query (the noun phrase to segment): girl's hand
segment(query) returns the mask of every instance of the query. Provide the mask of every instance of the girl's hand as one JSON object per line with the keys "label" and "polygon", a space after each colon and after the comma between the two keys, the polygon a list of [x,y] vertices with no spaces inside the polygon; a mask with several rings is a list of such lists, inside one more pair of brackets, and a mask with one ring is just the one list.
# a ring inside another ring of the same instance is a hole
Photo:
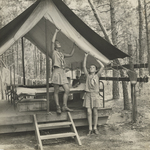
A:
{"label": "girl's hand", "polygon": [[89,56],[88,55],[88,53],[85,53],[85,57]]}
{"label": "girl's hand", "polygon": [[90,53],[88,51],[86,54],[85,52],[85,57],[87,57]]}
{"label": "girl's hand", "polygon": [[57,32],[57,33],[61,31],[61,29],[56,28],[55,32]]}

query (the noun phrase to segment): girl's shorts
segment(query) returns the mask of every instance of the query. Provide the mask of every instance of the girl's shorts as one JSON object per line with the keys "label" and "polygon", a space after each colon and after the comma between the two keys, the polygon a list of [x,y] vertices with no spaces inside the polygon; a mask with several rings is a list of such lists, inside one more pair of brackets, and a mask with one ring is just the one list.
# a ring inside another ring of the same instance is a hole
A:
{"label": "girl's shorts", "polygon": [[89,108],[93,108],[94,107],[98,108],[103,106],[101,97],[100,97],[99,93],[93,93],[87,92],[85,95],[83,105],[83,107]]}
{"label": "girl's shorts", "polygon": [[69,83],[67,79],[67,77],[65,73],[65,70],[62,68],[54,68],[52,76],[52,83],[55,84],[61,85],[68,84]]}

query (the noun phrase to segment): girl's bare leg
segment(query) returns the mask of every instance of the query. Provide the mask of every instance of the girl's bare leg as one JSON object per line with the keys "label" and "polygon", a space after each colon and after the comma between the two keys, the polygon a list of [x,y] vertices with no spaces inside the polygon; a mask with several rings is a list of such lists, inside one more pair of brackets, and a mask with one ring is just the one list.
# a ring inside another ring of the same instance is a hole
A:
{"label": "girl's bare leg", "polygon": [[67,106],[67,102],[69,94],[70,91],[69,86],[68,84],[64,84],[63,86],[64,90],[63,101],[63,105]]}
{"label": "girl's bare leg", "polygon": [[94,124],[94,130],[95,134],[99,134],[98,129],[97,131],[98,118],[98,111],[96,107],[93,108],[93,112]]}
{"label": "girl's bare leg", "polygon": [[87,114],[89,127],[89,131],[93,130],[92,129],[92,109],[91,108],[87,108]]}
{"label": "girl's bare leg", "polygon": [[97,129],[98,119],[98,113],[97,108],[94,107],[93,109],[93,113],[94,117],[93,116],[94,120],[94,129]]}
{"label": "girl's bare leg", "polygon": [[59,104],[59,95],[58,97],[59,91],[59,85],[55,84],[54,85],[54,98],[56,105],[57,113],[59,113],[60,115],[61,111]]}
{"label": "girl's bare leg", "polygon": [[63,86],[64,90],[63,101],[63,105],[62,110],[65,111],[73,111],[73,110],[68,108],[67,105],[68,98],[69,94],[70,91],[69,86],[68,84],[64,84]]}
{"label": "girl's bare leg", "polygon": [[55,84],[54,85],[54,98],[56,105],[59,105],[59,96],[58,98],[59,90],[59,85]]}

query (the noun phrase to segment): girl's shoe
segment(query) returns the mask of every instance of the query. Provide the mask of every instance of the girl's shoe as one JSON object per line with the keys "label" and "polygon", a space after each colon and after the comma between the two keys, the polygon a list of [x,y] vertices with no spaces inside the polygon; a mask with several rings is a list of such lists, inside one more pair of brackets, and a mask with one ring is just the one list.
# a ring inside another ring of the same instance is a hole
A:
{"label": "girl's shoe", "polygon": [[71,112],[74,111],[66,106],[63,106],[62,109],[63,112],[67,111]]}
{"label": "girl's shoe", "polygon": [[57,114],[61,114],[61,110],[60,106],[57,106],[56,109]]}
{"label": "girl's shoe", "polygon": [[86,135],[89,136],[93,133],[92,130],[89,130],[88,134]]}
{"label": "girl's shoe", "polygon": [[100,132],[96,129],[94,129],[94,132],[97,136],[99,133]]}

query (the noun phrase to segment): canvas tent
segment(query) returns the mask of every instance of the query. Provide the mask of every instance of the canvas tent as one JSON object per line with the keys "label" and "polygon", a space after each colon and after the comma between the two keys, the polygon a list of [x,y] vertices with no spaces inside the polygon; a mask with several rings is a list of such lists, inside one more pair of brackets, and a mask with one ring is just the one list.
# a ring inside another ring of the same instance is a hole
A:
{"label": "canvas tent", "polygon": [[[60,42],[64,51],[68,54],[71,50],[74,42],[76,43],[77,47],[74,54],[72,58],[67,58],[66,62],[69,64],[76,62],[83,62],[84,52],[89,52],[92,56],[88,56],[88,62],[91,63],[96,63],[96,62],[93,56],[100,60],[105,64],[109,64],[110,60],[127,57],[128,55],[124,53],[109,43],[97,34],[91,29],[80,19],[60,0],[37,0],[37,1],[16,18],[5,26],[0,30],[0,55],[3,53],[21,37],[25,37],[39,48],[39,50],[46,54],[46,50],[48,49],[50,57],[51,47],[51,40],[57,26],[61,31],[58,35],[58,39]],[[48,36],[48,40],[46,41],[46,33]],[[45,45],[48,41],[48,47]]]}

